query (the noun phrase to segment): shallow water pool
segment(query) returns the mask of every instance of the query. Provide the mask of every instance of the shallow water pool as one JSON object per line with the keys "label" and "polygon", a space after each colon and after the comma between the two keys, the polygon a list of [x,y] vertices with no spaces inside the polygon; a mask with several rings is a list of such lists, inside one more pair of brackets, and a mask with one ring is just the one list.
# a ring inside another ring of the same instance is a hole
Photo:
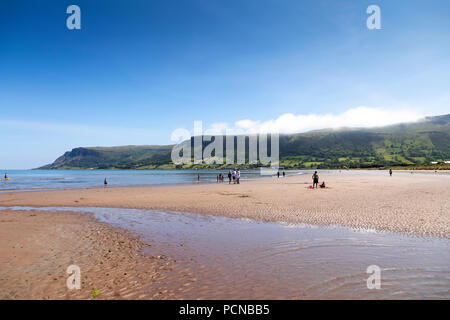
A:
{"label": "shallow water pool", "polygon": [[[136,209],[51,207],[43,208],[14,207],[1,209],[91,212],[98,220],[133,232],[152,245],[148,253],[154,255],[163,255],[175,259],[177,266],[166,279],[148,290],[169,292],[168,297],[187,299],[450,299],[450,239],[411,236],[387,232],[377,232],[373,230],[356,230],[337,226],[321,227],[308,225],[258,222],[246,219],[235,219],[199,214]],[[367,279],[372,275],[365,272],[370,265],[377,265],[381,271],[381,289],[367,289]]]}

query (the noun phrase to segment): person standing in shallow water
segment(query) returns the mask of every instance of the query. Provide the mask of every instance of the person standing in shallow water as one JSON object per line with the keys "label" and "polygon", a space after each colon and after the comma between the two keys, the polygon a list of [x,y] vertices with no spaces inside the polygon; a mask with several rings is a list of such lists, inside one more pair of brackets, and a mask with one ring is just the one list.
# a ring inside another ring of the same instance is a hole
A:
{"label": "person standing in shallow water", "polygon": [[104,181],[104,187],[106,187],[108,183],[107,180],[107,178],[105,178]]}
{"label": "person standing in shallow water", "polygon": [[316,170],[312,176],[313,182],[313,188],[318,188],[319,178],[317,171]]}

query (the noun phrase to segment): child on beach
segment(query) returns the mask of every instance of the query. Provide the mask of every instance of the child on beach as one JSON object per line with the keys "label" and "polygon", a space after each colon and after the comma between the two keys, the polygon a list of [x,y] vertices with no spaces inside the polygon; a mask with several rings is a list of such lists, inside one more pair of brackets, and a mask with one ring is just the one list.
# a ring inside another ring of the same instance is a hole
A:
{"label": "child on beach", "polygon": [[236,183],[236,170],[234,170],[232,174],[233,182],[235,185]]}
{"label": "child on beach", "polygon": [[229,182],[229,184],[231,184],[232,174],[231,170],[229,170],[228,176]]}
{"label": "child on beach", "polygon": [[240,182],[240,169],[238,169],[236,173],[236,179],[238,185]]}

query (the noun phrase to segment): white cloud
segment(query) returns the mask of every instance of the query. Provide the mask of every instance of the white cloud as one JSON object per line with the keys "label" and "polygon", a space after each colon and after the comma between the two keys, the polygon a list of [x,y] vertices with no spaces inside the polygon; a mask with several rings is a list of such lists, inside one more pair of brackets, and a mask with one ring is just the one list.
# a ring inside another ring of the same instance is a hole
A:
{"label": "white cloud", "polygon": [[340,114],[321,114],[295,115],[290,113],[282,114],[278,118],[266,121],[244,120],[237,121],[232,125],[225,123],[214,123],[208,128],[208,132],[217,134],[226,132],[230,134],[255,133],[267,133],[271,132],[288,133],[296,133],[319,129],[330,128],[355,127],[373,127],[384,126],[399,123],[414,122],[423,118],[424,115],[415,111],[407,109],[398,109],[396,110],[361,106],[356,108],[350,109]]}

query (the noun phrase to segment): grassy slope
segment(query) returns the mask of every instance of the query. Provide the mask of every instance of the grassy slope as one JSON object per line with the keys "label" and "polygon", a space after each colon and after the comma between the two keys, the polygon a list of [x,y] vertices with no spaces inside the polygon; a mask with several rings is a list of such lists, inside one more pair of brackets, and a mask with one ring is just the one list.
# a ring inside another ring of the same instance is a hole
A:
{"label": "grassy slope", "polygon": [[[316,167],[321,168],[340,168],[344,167],[357,168],[414,165],[420,165],[436,161],[450,160],[450,115],[429,118],[419,123],[395,125],[386,127],[367,129],[355,129],[323,130],[300,134],[280,135],[280,165],[286,168]],[[52,164],[42,167],[44,169],[63,169],[84,168],[107,169],[113,168],[122,169],[163,169],[205,167],[228,167],[224,165],[185,165],[176,167],[171,163],[170,154],[173,146],[134,146],[112,147],[77,148],[65,153]]]}

